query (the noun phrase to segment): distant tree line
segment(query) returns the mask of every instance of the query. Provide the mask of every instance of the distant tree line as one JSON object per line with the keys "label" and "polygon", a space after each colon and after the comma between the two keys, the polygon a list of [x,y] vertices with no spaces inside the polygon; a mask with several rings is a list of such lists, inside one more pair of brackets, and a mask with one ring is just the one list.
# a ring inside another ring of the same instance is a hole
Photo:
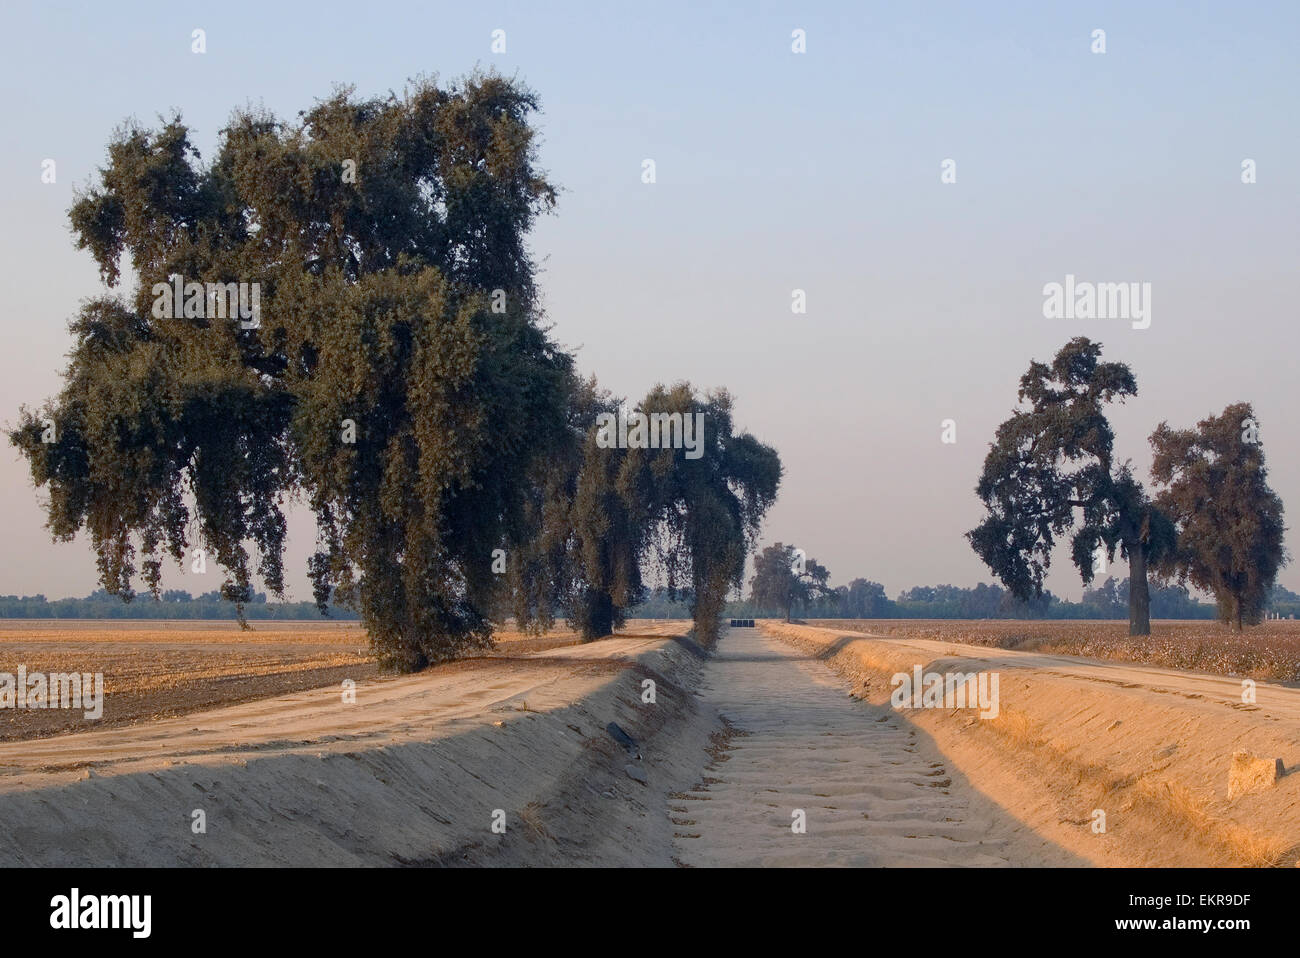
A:
{"label": "distant tree line", "polygon": [[[194,597],[188,591],[172,589],[163,591],[157,601],[141,596],[129,604],[101,588],[84,597],[49,600],[42,593],[32,596],[0,595],[0,619],[237,619],[238,614],[234,603],[215,590]],[[324,617],[315,602],[268,602],[266,592],[257,592],[250,597],[243,610],[245,618],[260,620],[319,620]],[[342,608],[329,608],[329,619],[355,620],[360,617],[354,611]]]}
{"label": "distant tree line", "polygon": [[1268,613],[1276,617],[1287,618],[1300,618],[1300,595],[1279,585],[1275,585],[1272,589],[1267,607]]}
{"label": "distant tree line", "polygon": [[[791,612],[803,618],[1070,619],[1124,619],[1127,615],[1129,581],[1109,578],[1099,588],[1086,590],[1081,603],[1060,599],[1048,591],[1039,603],[1021,603],[997,584],[980,584],[970,588],[948,585],[912,587],[890,600],[882,584],[858,578],[815,600],[795,603]],[[234,605],[216,590],[195,596],[183,590],[164,590],[159,601],[138,600],[128,605],[100,588],[86,597],[49,600],[42,594],[31,596],[0,595],[0,619],[235,619]],[[1216,604],[1195,600],[1183,586],[1154,587],[1151,592],[1152,616],[1161,619],[1213,619],[1216,615]],[[680,595],[674,599],[666,588],[644,589],[642,601],[624,611],[628,617],[656,619],[690,619],[690,602]],[[266,593],[256,593],[244,611],[248,619],[318,620],[322,617],[314,602],[268,602]],[[1300,617],[1300,595],[1279,585],[1273,588],[1267,607],[1268,614],[1284,618]],[[785,611],[749,599],[727,601],[723,614],[727,617],[780,617]],[[332,607],[329,618],[354,621],[359,617],[353,610]],[[553,608],[554,619],[565,618],[565,608]]]}
{"label": "distant tree line", "polygon": [[[1127,619],[1130,582],[1109,578],[1098,588],[1086,590],[1081,602],[1062,599],[1047,591],[1039,601],[1021,602],[999,585],[982,583],[968,588],[950,585],[922,586],[904,590],[894,599],[889,598],[882,584],[859,578],[830,590],[830,594],[812,601],[793,603],[790,613],[801,618],[892,619]],[[1158,619],[1216,619],[1217,604],[1196,600],[1185,587],[1176,584],[1151,586],[1151,617]],[[652,590],[643,604],[637,606],[630,615],[643,618],[688,618],[685,604],[670,599],[664,590]],[[786,609],[749,599],[728,601],[725,614],[729,617],[777,618],[786,616]],[[1267,603],[1266,614],[1283,618],[1300,618],[1300,595],[1281,586],[1275,586]]]}
{"label": "distant tree line", "polygon": [[[807,617],[980,619],[1126,619],[1128,614],[1128,578],[1121,582],[1109,577],[1099,588],[1085,590],[1081,602],[1062,599],[1047,591],[1037,600],[1019,601],[1011,592],[995,584],[982,583],[970,588],[948,585],[914,587],[901,592],[895,600],[887,599],[881,584],[859,580],[834,591],[842,597],[838,607],[846,610],[837,614],[834,599],[817,603],[799,614]],[[1213,619],[1217,607],[1193,598],[1185,587],[1172,585],[1167,587],[1153,586],[1151,590],[1151,608],[1153,617],[1173,619]]]}

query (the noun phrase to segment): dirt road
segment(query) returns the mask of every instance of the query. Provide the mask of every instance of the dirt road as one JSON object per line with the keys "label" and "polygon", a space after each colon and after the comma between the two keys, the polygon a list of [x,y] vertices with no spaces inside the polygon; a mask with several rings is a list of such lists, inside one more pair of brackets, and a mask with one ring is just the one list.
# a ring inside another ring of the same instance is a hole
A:
{"label": "dirt road", "polygon": [[[728,727],[700,787],[679,795],[669,807],[676,830],[676,857],[683,865],[852,866],[1072,864],[1071,856],[1025,839],[1024,830],[947,767],[942,755],[888,708],[873,706],[849,696],[843,679],[816,659],[752,628],[730,630],[704,672],[703,704],[720,712]],[[797,831],[800,811],[807,830]]]}
{"label": "dirt road", "polygon": [[[1121,689],[1174,696],[1183,701],[1202,703],[1209,711],[1227,707],[1242,711],[1242,677],[1213,675],[1121,660],[1101,660],[1072,655],[968,645],[952,641],[880,635],[863,631],[862,636],[887,642],[891,648],[917,662],[940,660],[954,650],[985,668],[1007,673],[1022,669],[1037,675],[1072,681],[1084,687],[1089,683],[1099,683]],[[1293,729],[1300,729],[1300,687],[1273,681],[1256,681],[1259,708],[1265,708],[1270,719]],[[843,635],[840,630],[818,630]]]}

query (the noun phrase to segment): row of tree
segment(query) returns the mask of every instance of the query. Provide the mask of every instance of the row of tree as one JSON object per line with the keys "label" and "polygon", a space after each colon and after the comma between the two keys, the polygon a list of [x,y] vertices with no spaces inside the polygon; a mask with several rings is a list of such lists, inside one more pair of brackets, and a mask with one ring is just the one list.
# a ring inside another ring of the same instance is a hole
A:
{"label": "row of tree", "polygon": [[[1041,602],[1023,604],[1000,586],[983,583],[969,589],[950,585],[913,587],[890,599],[881,584],[859,578],[832,590],[832,594],[788,609],[756,602],[752,597],[727,601],[723,616],[748,618],[798,615],[805,618],[1110,619],[1127,617],[1128,580],[1107,579],[1099,588],[1086,590],[1082,602],[1063,601],[1047,590]],[[236,608],[217,589],[195,596],[184,590],[164,589],[158,601],[125,603],[100,588],[84,598],[48,599],[44,596],[0,595],[0,619],[101,619],[146,618],[169,619],[235,619]],[[1184,586],[1174,585],[1151,587],[1151,616],[1163,619],[1214,619],[1217,614],[1217,605],[1196,601]],[[690,618],[690,602],[664,587],[654,587],[628,613],[640,618],[675,619]],[[248,619],[313,619],[321,615],[314,602],[275,602],[259,591],[242,610]],[[1267,614],[1285,618],[1300,618],[1300,595],[1276,584],[1267,601]],[[328,616],[342,620],[357,619],[354,611],[334,606]],[[513,613],[509,602],[497,610],[502,617]],[[557,606],[553,615],[564,616],[566,611]]]}
{"label": "row of tree", "polygon": [[688,458],[681,449],[610,445],[590,425],[601,414],[616,416],[622,404],[589,380],[578,390],[567,443],[532,474],[527,527],[533,532],[510,553],[495,607],[501,615],[509,611],[522,629],[545,631],[561,615],[587,639],[605,635],[624,623],[628,611],[646,598],[648,577],[661,578],[670,598],[684,597],[699,640],[712,643],[719,634],[728,592],[739,586],[764,514],[775,500],[783,468],[776,452],[747,433],[734,431],[731,396],[723,390],[698,398],[686,383],[667,389],[657,385],[634,409],[647,417],[698,417],[703,426],[702,445]]}
{"label": "row of tree", "polygon": [[987,517],[967,534],[972,547],[1018,600],[1040,600],[1056,539],[1071,532],[1071,558],[1086,585],[1093,580],[1102,554],[1112,561],[1117,551],[1130,565],[1128,600],[1131,635],[1150,635],[1151,598],[1148,577],[1191,584],[1215,596],[1220,619],[1236,628],[1260,622],[1279,569],[1286,563],[1282,501],[1268,485],[1259,425],[1250,403],[1239,402],[1183,431],[1161,423],[1152,435],[1154,496],[1148,493],[1128,462],[1114,461],[1112,429],[1104,411],[1107,404],[1137,396],[1136,378],[1126,364],[1100,362],[1101,345],[1081,336],[1064,345],[1050,365],[1034,361],[1020,381],[1020,407],[999,427],[975,490],[986,507]]}
{"label": "row of tree", "polygon": [[[290,620],[319,619],[322,614],[314,602],[269,602],[265,592],[254,593],[240,611],[216,589],[194,597],[186,590],[164,590],[157,601],[137,601],[128,603],[100,588],[86,597],[49,600],[43,595],[28,596],[0,595],[0,619],[237,619],[239,614],[250,620]],[[351,610],[333,607],[328,610],[329,617],[353,621],[358,616]]]}
{"label": "row of tree", "polygon": [[[1149,495],[1129,463],[1114,461],[1114,436],[1104,407],[1137,395],[1136,379],[1126,364],[1100,362],[1101,345],[1079,336],[1063,346],[1050,365],[1033,361],[1020,382],[1020,407],[998,428],[976,489],[988,514],[967,536],[974,550],[1008,589],[981,586],[940,596],[932,588],[901,594],[894,609],[939,604],[965,617],[1046,615],[1063,609],[1043,587],[1057,539],[1071,532],[1071,557],[1085,585],[1118,553],[1130,563],[1130,575],[1121,588],[1112,581],[1085,595],[1082,612],[1109,616],[1120,601],[1127,604],[1132,635],[1149,635],[1153,601],[1149,577],[1157,579],[1155,614],[1185,615],[1196,611],[1186,584],[1215,595],[1218,618],[1238,629],[1262,621],[1280,569],[1286,562],[1282,501],[1268,485],[1259,424],[1250,403],[1237,403],[1183,431],[1162,422],[1152,435],[1154,495]],[[801,606],[816,615],[837,606],[845,616],[883,617],[891,611],[882,586],[862,580],[831,591],[826,569],[794,547],[776,543],[757,557],[750,599],[758,607],[785,611]]]}
{"label": "row of tree", "polygon": [[[178,114],[155,130],[131,124],[115,134],[97,184],[79,194],[69,214],[78,246],[92,254],[108,287],[120,286],[124,264],[134,272],[135,288],[92,299],[69,325],[74,339],[61,393],[40,409],[26,410],[9,438],[27,457],[56,540],[88,533],[105,590],[130,601],[138,579],[157,597],[166,556],[180,563],[196,545],[225,571],[221,592],[243,614],[257,575],[276,596],[284,595],[285,505],[303,501],[316,517],[318,544],[307,567],[319,609],[335,604],[357,609],[383,662],[407,671],[490,644],[490,612],[509,594],[524,622],[541,628],[557,606],[570,611],[588,635],[606,632],[641,595],[642,565],[653,562],[688,596],[701,640],[715,636],[727,590],[742,580],[746,552],[777,490],[781,469],[775,451],[733,428],[726,392],[700,395],[687,384],[651,390],[639,409],[703,416],[703,455],[688,459],[680,449],[600,448],[595,442],[596,416],[617,404],[574,372],[573,357],[551,340],[537,298],[526,236],[536,216],[553,208],[557,192],[535,163],[534,94],[511,79],[478,74],[444,87],[423,80],[385,99],[360,100],[344,88],[289,123],[263,111],[236,111],[205,164]],[[256,283],[260,307],[252,323],[204,307],[203,289]],[[155,298],[180,283],[187,292],[182,316],[155,309]]]}
{"label": "row of tree", "polygon": [[[1158,582],[1156,615],[1190,613],[1188,583],[1215,596],[1218,618],[1238,629],[1262,621],[1280,569],[1286,562],[1282,501],[1268,485],[1259,424],[1250,403],[1235,403],[1184,431],[1162,422],[1152,435],[1154,496],[1150,496],[1128,462],[1116,463],[1105,405],[1137,395],[1136,377],[1124,363],[1100,363],[1101,345],[1079,336],[1063,346],[1050,365],[1033,361],[1020,382],[1020,407],[997,429],[976,490],[986,509],[986,519],[966,535],[974,549],[1009,591],[949,595],[947,603],[963,615],[1049,616],[1054,602],[1043,586],[1057,539],[1071,532],[1071,557],[1086,586],[1117,552],[1130,563],[1123,590],[1111,582],[1085,597],[1084,608],[1109,614],[1120,601],[1127,604],[1131,635],[1149,635],[1153,603],[1149,576]],[[872,618],[886,613],[887,601],[879,584],[856,580],[839,596],[827,587],[828,571],[795,548],[777,543],[758,557],[750,598],[761,607],[789,610],[796,606],[822,610],[839,603],[847,616],[866,608]],[[935,594],[902,594],[896,606],[936,603]]]}

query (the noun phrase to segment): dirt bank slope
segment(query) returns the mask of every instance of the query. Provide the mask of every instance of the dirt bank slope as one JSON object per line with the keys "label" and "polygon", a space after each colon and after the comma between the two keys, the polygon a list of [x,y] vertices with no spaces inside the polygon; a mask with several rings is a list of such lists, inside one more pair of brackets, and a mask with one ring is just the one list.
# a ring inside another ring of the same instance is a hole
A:
{"label": "dirt bank slope", "polygon": [[[656,780],[664,774],[655,741],[694,713],[693,696],[685,690],[700,667],[699,651],[688,641],[651,634],[517,656],[474,660],[421,675],[358,681],[355,704],[345,704],[339,687],[312,690],[133,726],[0,745],[0,865],[302,865],[507,863],[670,864],[671,838]],[[612,720],[638,740],[642,759],[624,750],[604,729]],[[628,765],[649,770],[647,786],[626,775]],[[642,702],[645,679],[655,681],[656,705]],[[504,813],[505,835],[491,831],[496,809]],[[206,833],[194,832],[195,811],[206,816]]]}
{"label": "dirt bank slope", "polygon": [[[892,675],[920,666],[927,672],[999,672],[1000,715],[984,721],[966,709],[903,709],[895,714],[929,735],[948,760],[990,798],[1052,842],[1089,861],[1106,865],[1189,865],[1294,864],[1300,851],[1300,774],[1287,774],[1267,790],[1228,799],[1229,771],[1234,750],[1282,760],[1288,772],[1300,764],[1300,689],[1258,682],[1255,705],[1242,703],[1242,680],[1129,664],[926,640],[873,637],[829,629],[761,623],[763,630],[811,653],[852,679],[856,694],[876,704],[889,704]],[[1105,832],[1094,831],[1097,810],[1105,813]]]}

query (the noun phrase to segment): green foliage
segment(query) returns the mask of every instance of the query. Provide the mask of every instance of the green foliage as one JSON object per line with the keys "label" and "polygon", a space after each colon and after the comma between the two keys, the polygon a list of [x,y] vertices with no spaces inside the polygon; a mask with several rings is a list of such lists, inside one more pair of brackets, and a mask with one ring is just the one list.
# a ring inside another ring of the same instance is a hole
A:
{"label": "green foliage", "polygon": [[1160,563],[1160,571],[1215,594],[1221,620],[1238,628],[1261,622],[1279,569],[1285,564],[1283,503],[1268,485],[1262,443],[1246,439],[1257,434],[1257,421],[1250,403],[1229,404],[1222,414],[1201,420],[1194,430],[1174,430],[1162,422],[1150,438],[1154,453],[1152,476],[1163,488],[1156,499],[1178,527],[1178,548]]}
{"label": "green foliage", "polygon": [[861,578],[854,578],[847,586],[836,589],[835,607],[838,614],[846,617],[861,618],[878,618],[887,617],[891,612],[893,604],[888,598],[884,586],[879,583]]}
{"label": "green foliage", "polygon": [[598,387],[594,378],[578,383],[570,397],[566,440],[554,454],[539,464],[531,478],[527,516],[529,536],[514,553],[509,582],[513,597],[512,611],[521,627],[534,630],[550,629],[557,609],[587,640],[606,635],[625,621],[626,609],[643,598],[642,563],[651,533],[645,508],[635,500],[641,492],[635,481],[635,468],[623,449],[604,448],[597,442],[597,415],[617,412],[620,401]]}
{"label": "green foliage", "polygon": [[[196,597],[183,590],[165,590],[159,600],[139,600],[128,603],[100,589],[83,598],[66,598],[49,601],[43,596],[0,595],[0,619],[81,619],[236,620],[241,616],[246,620],[320,620],[324,614],[313,602],[268,602],[265,593],[255,593],[240,611],[216,589]],[[351,610],[332,607],[327,611],[330,617],[347,620],[358,618]]]}
{"label": "green foliage", "polygon": [[802,570],[796,568],[796,548],[778,542],[766,548],[755,557],[755,575],[750,579],[751,600],[756,606],[780,609],[788,622],[793,608],[804,607],[817,600],[828,599],[837,594],[827,586],[829,571],[810,557],[803,559]]}
{"label": "green foliage", "polygon": [[1270,592],[1267,604],[1266,611],[1283,618],[1295,618],[1300,616],[1300,595],[1280,585],[1275,584]]}
{"label": "green foliage", "polygon": [[713,643],[719,635],[728,591],[742,584],[746,557],[753,550],[762,518],[776,499],[782,471],[778,453],[746,432],[735,433],[732,418],[732,397],[724,389],[697,396],[688,382],[671,387],[655,386],[637,408],[645,414],[702,414],[703,432],[699,458],[687,458],[680,449],[626,449],[625,477],[620,480],[627,501],[635,510],[632,518],[644,521],[651,530],[656,566],[672,595],[682,591],[689,599],[697,641]]}
{"label": "green foliage", "polygon": [[697,398],[690,384],[654,388],[635,409],[643,413],[703,417],[698,449],[689,456],[683,448],[623,448],[599,442],[598,415],[616,414],[623,402],[601,391],[592,379],[576,390],[571,399],[569,437],[563,454],[549,459],[532,483],[532,537],[512,567],[515,616],[524,627],[547,628],[556,608],[588,639],[604,635],[624,622],[628,609],[646,599],[645,577],[653,570],[666,584],[654,607],[666,613],[680,598],[695,623],[697,636],[706,642],[716,637],[728,589],[739,584],[762,517],[774,500],[781,470],[776,452],[747,434],[733,432],[730,395],[722,391]]}
{"label": "green foliage", "polygon": [[[1114,436],[1104,411],[1105,404],[1137,395],[1136,381],[1126,364],[1099,362],[1101,345],[1077,336],[1059,351],[1050,366],[1034,361],[1020,381],[1019,399],[1030,408],[1017,410],[999,428],[989,452],[976,490],[989,514],[968,536],[974,550],[1016,597],[1024,601],[1040,597],[1056,538],[1073,529],[1071,556],[1085,585],[1093,579],[1094,553],[1100,544],[1112,559],[1117,549],[1131,562],[1136,596],[1130,611],[1131,634],[1150,634],[1145,564],[1158,559],[1174,547],[1174,526],[1149,500],[1126,464],[1115,468],[1112,457]],[[1076,509],[1082,512],[1076,527]]]}
{"label": "green foliage", "polygon": [[[317,516],[319,544],[309,569],[320,608],[333,599],[358,609],[384,662],[408,670],[489,643],[490,552],[520,535],[525,526],[522,476],[562,438],[572,361],[552,344],[539,324],[525,233],[556,195],[535,165],[529,116],[538,105],[529,90],[493,74],[441,88],[423,80],[401,97],[362,101],[342,89],[291,125],[261,113],[236,112],[211,163],[203,165],[179,116],[153,131],[129,127],[115,137],[99,185],[80,196],[70,214],[78,245],[93,254],[108,285],[119,285],[124,255],[140,281],[133,294],[93,299],[71,325],[75,341],[61,394],[39,412],[26,411],[11,439],[29,459],[35,484],[49,489],[48,524],[56,539],[89,532],[105,588],[129,600],[137,571],[156,596],[164,551],[179,561],[195,543],[227,571],[222,593],[242,607],[251,594],[250,543],[267,588],[282,594],[285,501],[300,496]],[[153,287],[175,274],[200,283],[259,283],[262,321],[257,329],[214,317],[154,318]],[[488,311],[492,290],[505,291],[506,313]],[[57,441],[42,442],[45,419],[56,423]],[[344,442],[344,419],[356,423],[356,443]],[[355,183],[344,176],[345,161],[356,163]]]}

